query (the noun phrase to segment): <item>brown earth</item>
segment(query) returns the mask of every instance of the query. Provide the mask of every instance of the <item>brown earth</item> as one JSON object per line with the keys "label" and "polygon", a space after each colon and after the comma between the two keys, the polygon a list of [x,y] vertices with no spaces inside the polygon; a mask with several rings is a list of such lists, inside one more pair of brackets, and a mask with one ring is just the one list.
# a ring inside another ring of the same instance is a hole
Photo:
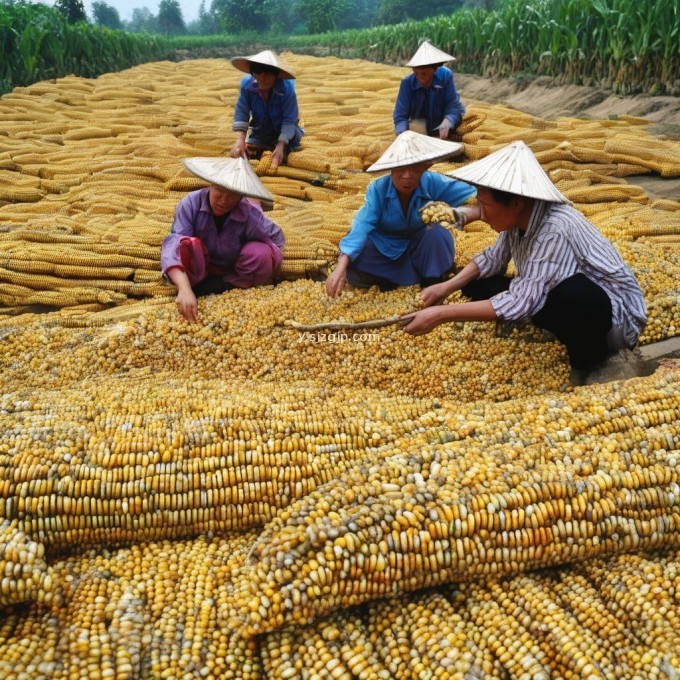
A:
{"label": "brown earth", "polygon": [[[461,74],[456,74],[456,83],[462,98],[506,105],[542,118],[575,117],[594,119],[606,119],[620,115],[628,115],[647,119],[650,123],[648,131],[655,136],[680,141],[680,97],[635,95],[627,96],[616,95],[612,91],[600,88],[574,85],[558,85],[551,78],[541,77],[534,80],[491,79]],[[654,174],[629,177],[630,182],[642,187],[652,196],[680,201],[680,178],[663,178]]]}

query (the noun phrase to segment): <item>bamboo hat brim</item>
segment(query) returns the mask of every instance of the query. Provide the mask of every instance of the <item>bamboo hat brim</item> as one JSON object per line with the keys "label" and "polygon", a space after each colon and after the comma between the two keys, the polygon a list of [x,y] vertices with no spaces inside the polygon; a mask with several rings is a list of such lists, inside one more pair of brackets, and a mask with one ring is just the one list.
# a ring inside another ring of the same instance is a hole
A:
{"label": "bamboo hat brim", "polygon": [[270,202],[274,202],[274,197],[262,183],[248,161],[242,157],[234,158],[192,157],[184,160],[183,162],[187,170],[199,178],[233,192],[246,196]]}
{"label": "bamboo hat brim", "polygon": [[426,162],[434,162],[458,154],[463,148],[462,144],[431,137],[408,130],[399,135],[377,161],[368,168],[366,172],[376,172]]}
{"label": "bamboo hat brim", "polygon": [[251,64],[259,64],[274,67],[279,69],[279,77],[285,79],[295,79],[295,74],[280,58],[276,53],[270,50],[265,50],[254,55],[239,57],[235,57],[231,59],[232,65],[239,70],[246,73],[251,73]]}
{"label": "bamboo hat brim", "polygon": [[509,193],[534,199],[559,203],[571,203],[556,187],[545,172],[529,147],[523,141],[516,141],[482,159],[470,164],[446,173],[449,176],[477,186],[495,189]]}
{"label": "bamboo hat brim", "polygon": [[456,60],[454,56],[448,54],[442,51],[425,41],[420,46],[410,61],[404,65],[414,68],[413,67],[441,64]]}

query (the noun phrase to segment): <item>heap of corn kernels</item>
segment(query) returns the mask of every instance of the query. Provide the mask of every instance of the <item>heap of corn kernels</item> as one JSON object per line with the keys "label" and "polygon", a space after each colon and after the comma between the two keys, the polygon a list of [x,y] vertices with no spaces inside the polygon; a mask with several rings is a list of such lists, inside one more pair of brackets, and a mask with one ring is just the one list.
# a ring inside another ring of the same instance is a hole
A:
{"label": "heap of corn kernels", "polygon": [[[285,55],[298,73],[297,90],[305,129],[304,148],[274,174],[265,158],[253,166],[276,197],[272,218],[284,227],[288,241],[282,284],[201,299],[199,324],[181,321],[159,271],[159,248],[180,197],[203,184],[181,169],[184,156],[224,154],[233,141],[230,124],[240,73],[221,60],[152,64],[93,80],[67,78],[23,88],[0,99],[0,341],[0,608],[0,675],[9,678],[616,678],[674,678],[680,674],[680,553],[680,367],[671,361],[648,377],[582,389],[569,388],[566,352],[527,326],[501,338],[489,324],[460,322],[413,339],[394,325],[373,329],[301,331],[289,322],[350,324],[397,315],[418,307],[418,290],[346,291],[339,300],[327,299],[322,281],[371,177],[362,172],[392,141],[391,109],[403,69],[373,64]],[[680,174],[678,144],[649,137],[640,119],[544,121],[503,107],[470,102],[463,129],[467,158],[477,158],[519,137],[531,146],[557,185],[618,247],[640,280],[651,315],[642,342],[675,336],[678,326],[680,203],[652,199],[623,177],[653,171],[667,177]],[[455,233],[458,266],[495,239],[492,231],[478,221]]]}

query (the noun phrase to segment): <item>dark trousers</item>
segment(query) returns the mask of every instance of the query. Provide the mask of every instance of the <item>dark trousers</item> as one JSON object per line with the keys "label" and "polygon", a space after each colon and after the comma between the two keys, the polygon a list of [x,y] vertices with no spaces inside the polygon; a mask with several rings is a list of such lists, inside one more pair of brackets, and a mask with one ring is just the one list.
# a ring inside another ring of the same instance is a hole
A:
{"label": "dark trousers", "polygon": [[193,291],[196,297],[200,297],[215,294],[220,294],[226,291],[234,288],[234,286],[224,281],[222,275],[212,274],[208,274],[208,276],[197,284],[193,286]]}
{"label": "dark trousers", "polygon": [[[610,299],[602,288],[582,274],[576,274],[566,279],[552,289],[548,294],[545,305],[532,318],[533,323],[538,327],[551,332],[566,346],[571,366],[576,369],[589,369],[606,359],[610,353],[607,343],[607,335],[612,326],[612,308]],[[484,279],[478,279],[462,289],[462,293],[476,301],[485,300],[508,289],[511,279],[501,275],[495,275]]]}

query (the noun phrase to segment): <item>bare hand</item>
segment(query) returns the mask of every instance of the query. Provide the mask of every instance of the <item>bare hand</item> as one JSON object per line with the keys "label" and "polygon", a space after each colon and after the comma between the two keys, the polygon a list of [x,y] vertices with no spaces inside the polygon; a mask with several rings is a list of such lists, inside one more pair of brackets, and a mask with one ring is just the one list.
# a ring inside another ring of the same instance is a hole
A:
{"label": "bare hand", "polygon": [[441,307],[430,307],[402,317],[402,321],[407,323],[403,329],[406,333],[416,336],[424,335],[430,332],[442,322],[441,317]]}
{"label": "bare hand", "polygon": [[271,169],[276,170],[283,161],[284,157],[284,151],[283,147],[277,145],[272,154],[271,163]]}
{"label": "bare hand", "polygon": [[198,304],[196,296],[190,288],[188,291],[180,291],[177,296],[176,301],[179,313],[189,322],[193,323],[198,321]]}
{"label": "bare hand", "polygon": [[449,282],[447,281],[432,285],[422,289],[420,296],[424,306],[428,307],[439,304],[448,296],[449,292],[448,288]]}
{"label": "bare hand", "polygon": [[336,298],[340,296],[344,288],[346,280],[346,271],[338,266],[326,279],[326,291],[328,296],[332,298]]}
{"label": "bare hand", "polygon": [[247,153],[245,140],[238,139],[234,144],[229,154],[231,158],[247,157]]}

